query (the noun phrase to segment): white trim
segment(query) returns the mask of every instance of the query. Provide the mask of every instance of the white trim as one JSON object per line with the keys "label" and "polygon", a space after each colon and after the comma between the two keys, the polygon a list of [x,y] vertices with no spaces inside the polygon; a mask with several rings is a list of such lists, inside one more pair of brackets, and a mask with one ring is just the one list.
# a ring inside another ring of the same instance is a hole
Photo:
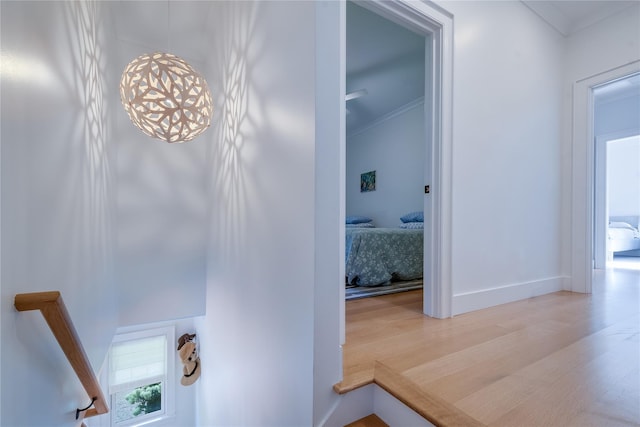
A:
{"label": "white trim", "polygon": [[434,425],[415,411],[401,401],[396,397],[388,392],[383,388],[375,384],[373,388],[373,405],[374,413],[385,422],[388,426],[434,427]]}
{"label": "white trim", "polygon": [[345,70],[346,52],[346,2],[315,2],[315,50],[316,54],[315,73],[315,171],[314,245],[315,249],[313,336],[313,426],[322,425],[322,420],[329,416],[342,397],[332,391],[332,386],[343,378],[342,347],[345,337],[345,288],[344,283],[345,261],[345,203],[346,181],[345,108],[346,74]]}
{"label": "white trim", "polygon": [[572,183],[571,276],[572,280],[571,290],[575,292],[590,293],[592,288],[593,254],[594,180],[594,159],[595,155],[594,144],[594,99],[593,88],[632,74],[640,72],[640,61],[635,61],[575,82],[573,86],[573,121],[572,144]]}
{"label": "white trim", "polygon": [[597,269],[606,269],[607,245],[608,200],[606,172],[607,174],[607,140],[601,136],[597,136],[595,142],[595,158],[594,201],[594,222],[593,226],[594,238],[593,268]]}
{"label": "white trim", "polygon": [[353,390],[345,394],[339,396],[334,405],[326,417],[316,424],[319,427],[326,427],[343,426],[374,413],[374,390],[377,386],[374,384],[369,384]]}
{"label": "white trim", "polygon": [[412,30],[424,35],[431,40],[431,48],[426,50],[430,55],[426,59],[426,73],[430,74],[431,80],[426,78],[425,99],[432,99],[431,103],[425,103],[425,117],[432,130],[427,140],[427,155],[431,162],[425,169],[430,171],[430,177],[426,176],[426,182],[431,188],[431,193],[425,197],[425,216],[432,212],[430,223],[431,245],[425,245],[425,257],[424,271],[430,273],[425,283],[423,308],[426,315],[439,318],[446,318],[452,316],[452,285],[451,281],[452,233],[452,135],[453,113],[452,105],[453,93],[453,17],[445,10],[432,2],[404,0],[397,0],[389,2],[356,2],[360,5]]}
{"label": "white trim", "polygon": [[455,295],[453,298],[453,314],[457,315],[468,312],[491,307],[498,305],[521,300],[546,294],[559,291],[564,290],[566,277],[554,277],[546,279],[510,285]]}

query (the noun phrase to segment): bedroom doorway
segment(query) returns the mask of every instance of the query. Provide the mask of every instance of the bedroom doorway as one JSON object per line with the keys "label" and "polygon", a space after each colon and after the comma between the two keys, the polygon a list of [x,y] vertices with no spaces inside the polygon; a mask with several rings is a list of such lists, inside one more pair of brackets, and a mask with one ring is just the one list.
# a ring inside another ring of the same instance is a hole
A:
{"label": "bedroom doorway", "polygon": [[[352,2],[346,2],[346,107],[346,184],[345,193],[346,215],[346,263],[345,268],[347,300],[397,293],[423,288],[424,244],[423,224],[425,171],[428,160],[426,156],[426,121],[424,105],[425,83],[425,59],[429,46],[426,37]],[[407,222],[409,213],[415,213],[411,222]]]}
{"label": "bedroom doorway", "polygon": [[640,72],[613,81],[594,88],[595,179],[594,184],[594,268],[599,269],[613,268],[636,269],[640,270]]}
{"label": "bedroom doorway", "polygon": [[[452,299],[450,262],[451,222],[451,125],[453,33],[452,17],[443,10],[433,5],[408,1],[399,0],[388,2],[353,2],[354,4],[419,35],[423,42],[423,84],[421,96],[424,132],[424,163],[423,180],[407,191],[419,192],[424,216],[423,287],[424,291],[423,312],[431,317],[444,318],[451,316]],[[366,99],[371,89],[363,84],[363,87],[352,87],[346,92],[350,100],[357,96]],[[383,176],[377,175],[377,185],[384,185]],[[398,58],[395,62],[412,60],[406,57]],[[345,107],[349,116],[350,104]],[[384,71],[389,72],[391,63]],[[389,135],[389,139],[393,139],[394,135]],[[369,172],[364,170],[357,173]]]}
{"label": "bedroom doorway", "polygon": [[[570,231],[571,251],[570,263],[571,279],[569,290],[581,293],[591,293],[596,256],[596,237],[603,234],[597,231],[595,227],[603,227],[607,220],[602,216],[597,222],[595,218],[597,205],[596,200],[596,134],[601,131],[596,128],[594,102],[596,89],[604,87],[609,84],[640,73],[640,60],[601,72],[575,82],[573,86],[572,146],[571,191]],[[609,123],[615,123],[614,119]]]}

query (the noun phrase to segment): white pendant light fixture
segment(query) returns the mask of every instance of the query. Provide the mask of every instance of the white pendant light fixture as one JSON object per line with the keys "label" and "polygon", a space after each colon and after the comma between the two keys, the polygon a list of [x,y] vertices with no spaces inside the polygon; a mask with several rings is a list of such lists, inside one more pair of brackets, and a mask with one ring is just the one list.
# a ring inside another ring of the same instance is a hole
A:
{"label": "white pendant light fixture", "polygon": [[190,141],[208,128],[211,122],[212,110],[212,98],[205,79],[184,60],[172,54],[157,52],[140,56],[127,65],[122,75],[120,86],[121,101],[132,122],[147,135],[170,143]]}

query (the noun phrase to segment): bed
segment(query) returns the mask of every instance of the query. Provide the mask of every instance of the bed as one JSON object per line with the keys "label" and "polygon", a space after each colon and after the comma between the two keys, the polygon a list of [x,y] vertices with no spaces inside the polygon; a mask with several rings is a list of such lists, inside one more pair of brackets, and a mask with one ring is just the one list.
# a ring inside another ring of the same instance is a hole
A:
{"label": "bed", "polygon": [[348,228],[344,231],[346,235],[345,250],[345,276],[348,284],[362,286],[376,286],[398,280],[411,280],[423,278],[423,254],[424,246],[423,229],[381,228]]}
{"label": "bed", "polygon": [[640,249],[640,232],[639,228],[640,216],[614,216],[609,218],[608,233],[608,251],[611,253],[616,253]]}

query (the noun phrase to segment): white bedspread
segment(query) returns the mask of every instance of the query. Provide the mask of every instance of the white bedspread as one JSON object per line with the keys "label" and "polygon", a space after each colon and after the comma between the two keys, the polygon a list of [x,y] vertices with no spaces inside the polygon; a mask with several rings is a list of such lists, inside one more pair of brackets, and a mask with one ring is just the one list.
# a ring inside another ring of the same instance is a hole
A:
{"label": "white bedspread", "polygon": [[608,235],[609,239],[622,240],[640,239],[640,231],[627,223],[621,222],[610,222],[608,229]]}

